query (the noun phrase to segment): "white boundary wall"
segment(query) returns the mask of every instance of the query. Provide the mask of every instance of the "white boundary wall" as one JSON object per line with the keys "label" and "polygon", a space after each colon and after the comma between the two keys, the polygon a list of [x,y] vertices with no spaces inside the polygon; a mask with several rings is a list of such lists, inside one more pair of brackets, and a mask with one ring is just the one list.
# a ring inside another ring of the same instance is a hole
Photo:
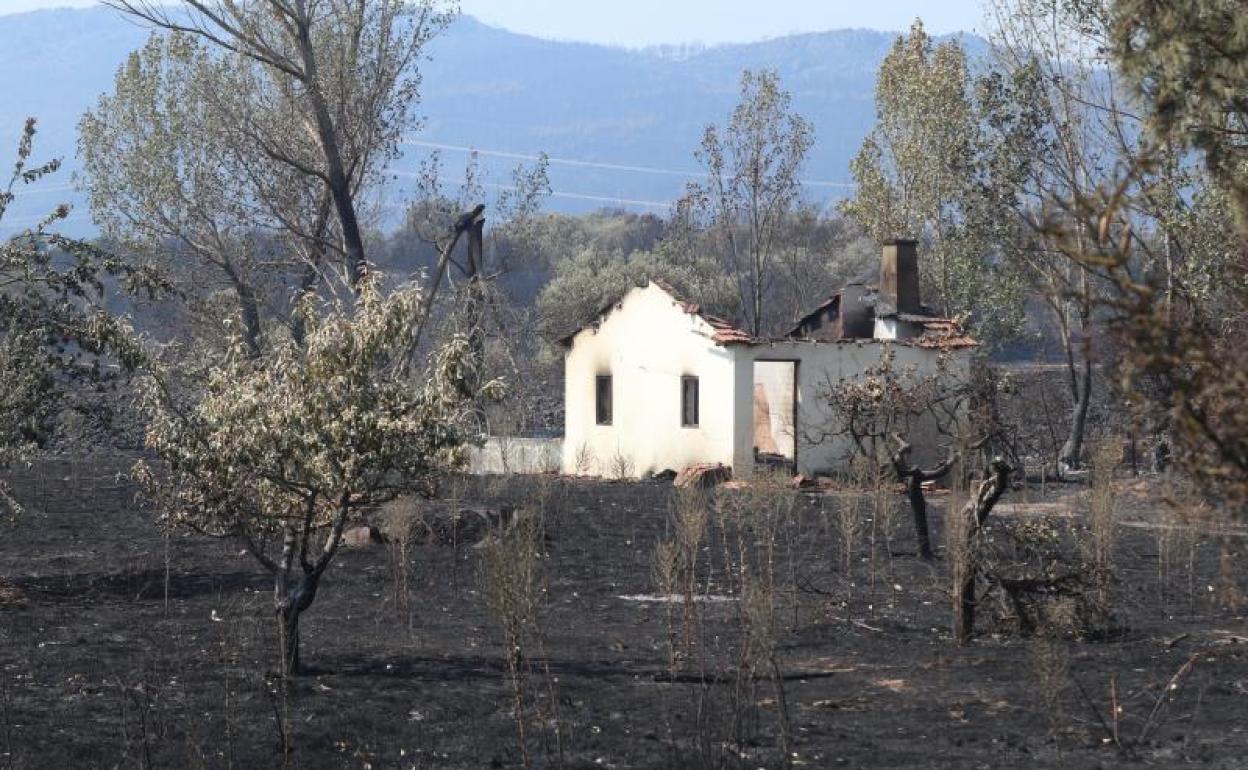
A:
{"label": "white boundary wall", "polygon": [[512,473],[531,474],[558,472],[560,468],[563,440],[559,438],[530,438],[490,436],[482,447],[470,447],[468,455],[468,471],[477,474],[508,474]]}

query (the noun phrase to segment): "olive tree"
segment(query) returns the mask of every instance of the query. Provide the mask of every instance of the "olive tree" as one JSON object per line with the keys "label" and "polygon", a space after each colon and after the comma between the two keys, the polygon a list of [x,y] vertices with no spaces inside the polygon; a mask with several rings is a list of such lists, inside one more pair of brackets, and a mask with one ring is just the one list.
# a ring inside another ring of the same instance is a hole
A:
{"label": "olive tree", "polygon": [[[108,4],[157,29],[150,43],[121,69],[115,87],[83,121],[83,147],[94,205],[111,234],[145,250],[182,252],[234,295],[238,312],[218,326],[227,343],[193,356],[174,344],[152,356],[164,362],[149,368],[143,402],[150,420],[145,439],[157,462],[138,469],[167,524],[240,541],[275,578],[274,604],[281,632],[284,671],[299,671],[299,617],[311,605],[352,514],[428,483],[437,470],[454,466],[460,447],[474,436],[465,415],[500,385],[478,375],[480,359],[464,336],[446,333],[420,346],[451,254],[466,233],[480,234],[483,204],[458,216],[438,246],[438,272],[431,282],[389,289],[366,252],[364,206],[396,156],[402,133],[414,126],[424,44],[451,19],[437,0],[259,0],[187,0],[172,6],[141,0],[113,0]],[[286,324],[266,324],[260,301],[266,291],[288,305]],[[426,367],[417,366],[417,356],[428,352]]]}
{"label": "olive tree", "polygon": [[604,250],[590,246],[573,252],[556,264],[554,274],[536,299],[541,331],[547,339],[555,340],[573,332],[589,321],[606,306],[619,300],[630,289],[653,279],[673,287],[682,297],[698,303],[711,312],[730,314],[737,306],[736,286],[712,259],[693,254],[679,261],[669,258],[667,251],[639,251],[628,254]]}

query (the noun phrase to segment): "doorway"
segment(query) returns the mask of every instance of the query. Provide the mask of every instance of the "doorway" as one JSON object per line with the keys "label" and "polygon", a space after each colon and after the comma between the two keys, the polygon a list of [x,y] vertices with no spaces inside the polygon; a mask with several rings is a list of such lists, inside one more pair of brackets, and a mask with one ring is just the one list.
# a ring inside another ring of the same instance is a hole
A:
{"label": "doorway", "polygon": [[794,360],[755,360],[753,368],[753,404],[754,432],[753,451],[756,464],[795,473],[797,466],[797,452],[798,362]]}

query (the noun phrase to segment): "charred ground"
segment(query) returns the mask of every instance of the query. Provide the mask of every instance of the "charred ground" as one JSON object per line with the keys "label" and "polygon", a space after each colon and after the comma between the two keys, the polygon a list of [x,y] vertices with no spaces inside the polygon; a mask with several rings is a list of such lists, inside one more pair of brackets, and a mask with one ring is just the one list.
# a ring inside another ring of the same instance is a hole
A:
{"label": "charred ground", "polygon": [[[951,635],[945,564],[918,561],[905,525],[889,545],[864,515],[846,573],[837,511],[845,496],[800,494],[779,543],[777,656],[783,688],[765,670],[739,675],[740,619],[735,600],[698,602],[698,664],[671,665],[666,603],[622,598],[654,594],[655,545],[672,533],[673,489],[659,484],[499,478],[458,480],[447,486],[470,508],[508,511],[543,501],[542,590],[537,633],[525,653],[529,756],[535,766],[600,767],[779,766],[782,762],[781,712],[787,713],[789,750],[794,767],[1104,767],[1122,762],[1158,766],[1242,767],[1248,744],[1248,629],[1227,584],[1227,558],[1241,562],[1242,535],[1199,533],[1180,548],[1163,536],[1165,480],[1118,480],[1120,508],[1110,619],[1097,634],[1064,633],[1039,641],[985,615],[972,645],[958,648]],[[270,582],[236,544],[156,531],[124,476],[129,458],[44,461],[14,480],[30,510],[5,532],[0,571],[4,575],[0,740],[6,767],[519,767],[513,702],[499,624],[481,605],[474,534],[420,538],[405,554],[386,542],[342,551],[305,622],[305,658],[313,672],[284,687],[274,675],[276,650]],[[1082,487],[1062,486],[1011,492],[1006,520],[1049,514],[1045,521],[1075,531],[1081,526]],[[712,597],[731,593],[717,569],[720,544],[711,522],[699,584]],[[934,497],[938,544],[944,502]],[[406,565],[409,591],[400,587],[399,561]],[[1115,724],[1111,703],[1115,693],[1122,713]],[[1191,671],[1170,685],[1189,660]]]}

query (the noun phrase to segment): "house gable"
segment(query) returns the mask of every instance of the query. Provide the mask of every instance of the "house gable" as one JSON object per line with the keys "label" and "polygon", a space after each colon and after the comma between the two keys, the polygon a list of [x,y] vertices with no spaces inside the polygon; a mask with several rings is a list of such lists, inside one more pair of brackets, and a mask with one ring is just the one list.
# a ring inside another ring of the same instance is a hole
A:
{"label": "house gable", "polygon": [[[565,422],[564,467],[568,472],[612,476],[626,472],[633,476],[669,469],[676,470],[709,457],[725,463],[731,462],[733,421],[734,351],[724,339],[732,330],[654,282],[632,289],[596,319],[568,338],[565,356]],[[609,390],[611,405],[600,404]],[[692,393],[696,393],[697,404],[688,403]],[[610,422],[598,419],[609,411]]]}
{"label": "house gable", "polygon": [[[630,288],[622,297],[602,307],[591,320],[558,341],[566,347],[572,347],[581,336],[587,332],[592,334],[626,308],[638,304],[637,297],[646,297],[645,304],[652,309],[663,306],[657,298],[662,296],[677,312],[693,320],[689,328],[716,343],[722,345],[751,342],[754,338],[727,321],[703,311],[700,305],[682,298],[676,290],[662,282],[651,280],[646,285]],[[683,328],[678,322],[676,328]]]}

